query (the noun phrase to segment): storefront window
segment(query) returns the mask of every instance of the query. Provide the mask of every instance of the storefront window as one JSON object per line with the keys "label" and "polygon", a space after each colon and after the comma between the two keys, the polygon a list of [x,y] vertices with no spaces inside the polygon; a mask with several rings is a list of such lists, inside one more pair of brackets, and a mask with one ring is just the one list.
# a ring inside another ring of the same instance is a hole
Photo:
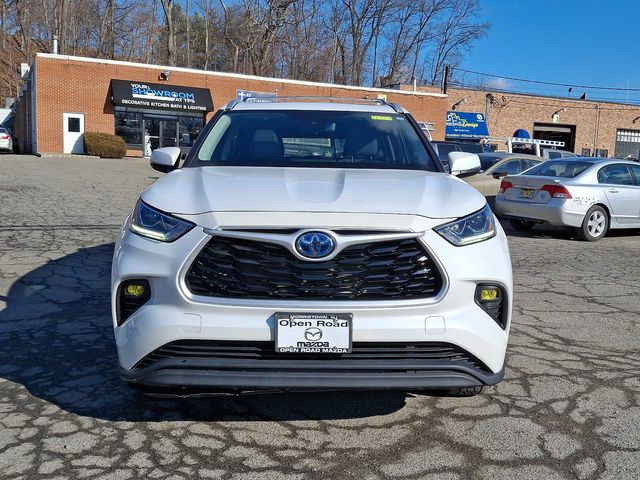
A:
{"label": "storefront window", "polygon": [[169,146],[191,147],[204,126],[204,115],[200,113],[195,113],[164,111],[160,111],[144,109],[136,109],[124,107],[115,107],[115,133],[123,138],[129,147],[136,148],[143,148],[145,136],[152,149]]}
{"label": "storefront window", "polygon": [[140,111],[132,110],[128,110],[120,107],[116,107],[115,114],[115,134],[123,138],[128,146],[142,146],[142,114]]}

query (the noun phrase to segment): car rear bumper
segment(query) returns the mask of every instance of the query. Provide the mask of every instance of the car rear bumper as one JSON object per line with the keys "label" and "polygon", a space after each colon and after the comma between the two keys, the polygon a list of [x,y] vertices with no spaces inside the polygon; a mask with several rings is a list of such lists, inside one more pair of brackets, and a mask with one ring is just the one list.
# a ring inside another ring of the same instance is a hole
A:
{"label": "car rear bumper", "polygon": [[205,391],[234,390],[240,391],[270,389],[417,389],[474,387],[498,383],[504,377],[504,367],[497,372],[493,372],[467,352],[455,346],[437,342],[417,344],[376,344],[375,349],[360,342],[351,354],[329,357],[279,354],[274,351],[272,342],[183,342],[167,345],[143,359],[133,370],[119,369],[122,379],[135,385],[158,389],[195,389],[199,392]]}
{"label": "car rear bumper", "polygon": [[505,200],[503,195],[497,195],[495,203],[495,210],[497,215],[501,217],[535,221],[541,223],[545,223],[556,226],[561,226],[578,227],[582,225],[585,213],[583,206],[570,203],[570,201],[561,199],[553,199],[546,204],[523,202],[519,201]]}

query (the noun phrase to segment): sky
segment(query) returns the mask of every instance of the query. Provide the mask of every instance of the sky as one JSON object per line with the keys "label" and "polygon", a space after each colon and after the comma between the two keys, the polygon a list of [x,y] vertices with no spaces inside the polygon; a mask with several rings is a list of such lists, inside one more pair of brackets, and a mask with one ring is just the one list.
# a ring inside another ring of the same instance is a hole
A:
{"label": "sky", "polygon": [[[484,39],[478,41],[459,66],[468,70],[505,76],[560,83],[628,88],[637,88],[636,92],[587,90],[587,97],[617,101],[629,101],[640,104],[640,0],[482,0],[482,20],[492,24]],[[483,77],[484,81],[498,88],[562,96],[568,96],[568,88],[545,85],[536,85],[498,78]],[[464,74],[463,80],[470,83],[479,80],[478,75]],[[574,88],[571,97],[580,97],[585,88]]]}

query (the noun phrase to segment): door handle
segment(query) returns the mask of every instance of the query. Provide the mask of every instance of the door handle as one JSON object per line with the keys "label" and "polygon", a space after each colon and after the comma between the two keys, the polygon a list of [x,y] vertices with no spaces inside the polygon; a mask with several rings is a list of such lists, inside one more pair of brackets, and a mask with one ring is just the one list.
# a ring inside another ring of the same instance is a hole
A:
{"label": "door handle", "polygon": [[619,190],[618,190],[614,188],[610,188],[608,191],[611,193],[619,193]]}

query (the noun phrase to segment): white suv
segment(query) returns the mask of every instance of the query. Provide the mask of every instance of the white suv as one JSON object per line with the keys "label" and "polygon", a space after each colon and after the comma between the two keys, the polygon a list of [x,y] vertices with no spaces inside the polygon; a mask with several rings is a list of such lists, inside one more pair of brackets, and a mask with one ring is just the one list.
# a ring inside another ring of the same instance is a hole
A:
{"label": "white suv", "polygon": [[[512,299],[512,274],[507,240],[482,194],[445,171],[415,120],[403,108],[380,101],[281,99],[233,102],[215,114],[180,168],[176,168],[179,148],[155,149],[150,162],[158,170],[171,171],[144,192],[123,227],[116,246],[112,274],[112,309],[121,378],[153,394],[184,395],[233,390],[342,388],[445,389],[460,395],[473,394],[503,378]],[[451,169],[456,175],[479,170],[477,157],[458,152],[450,156]]]}

